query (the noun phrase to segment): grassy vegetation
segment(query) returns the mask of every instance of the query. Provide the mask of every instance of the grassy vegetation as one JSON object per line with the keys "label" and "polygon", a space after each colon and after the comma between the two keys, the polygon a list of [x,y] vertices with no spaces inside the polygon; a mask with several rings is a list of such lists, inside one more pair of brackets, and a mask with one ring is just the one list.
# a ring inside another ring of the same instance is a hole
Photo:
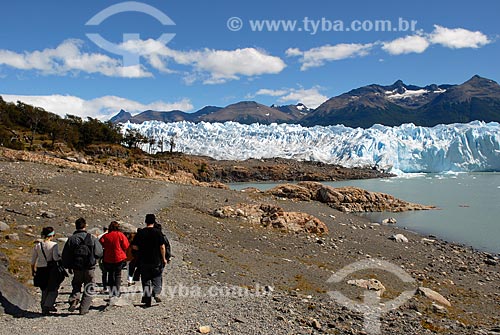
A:
{"label": "grassy vegetation", "polygon": [[23,241],[11,241],[7,244],[3,244],[0,248],[0,252],[4,253],[9,260],[9,264],[8,269],[11,274],[17,278],[21,283],[27,283],[31,278],[32,280],[30,262],[33,245],[31,242]]}

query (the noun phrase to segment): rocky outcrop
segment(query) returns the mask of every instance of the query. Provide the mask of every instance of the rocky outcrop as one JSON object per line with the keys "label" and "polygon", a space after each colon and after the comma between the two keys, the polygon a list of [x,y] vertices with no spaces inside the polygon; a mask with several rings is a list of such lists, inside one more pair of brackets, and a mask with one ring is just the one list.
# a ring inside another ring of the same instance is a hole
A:
{"label": "rocky outcrop", "polygon": [[0,311],[7,314],[15,315],[19,315],[36,306],[36,301],[34,297],[27,288],[18,282],[9,272],[7,268],[8,264],[6,256],[0,253]]}
{"label": "rocky outcrop", "polygon": [[361,279],[351,280],[347,281],[347,285],[348,284],[356,286],[369,290],[375,291],[379,297],[383,295],[383,294],[386,290],[385,286],[378,280],[373,278],[369,279]]}
{"label": "rocky outcrop", "polygon": [[239,204],[234,207],[230,206],[226,206],[213,210],[212,215],[222,218],[239,218],[248,221],[253,224],[260,225],[264,227],[270,227],[288,232],[303,232],[320,235],[328,234],[328,228],[322,221],[309,214],[301,212],[286,212],[280,207],[274,205],[266,204],[250,205],[252,204]]}
{"label": "rocky outcrop", "polygon": [[18,151],[4,148],[0,148],[0,156],[13,161],[26,161],[58,166],[85,172],[97,173],[115,176],[127,176],[139,178],[145,178],[182,184],[216,188],[229,189],[228,185],[218,182],[199,182],[192,173],[180,170],[173,172],[164,171],[140,164],[132,164],[128,165],[120,162],[119,160],[109,159],[102,164],[97,161],[93,161],[90,157],[88,159],[68,159],[67,156],[62,157],[58,157],[53,153]]}
{"label": "rocky outcrop", "polygon": [[435,207],[411,203],[396,198],[385,193],[373,192],[354,187],[346,187],[336,188],[316,182],[301,182],[296,185],[292,184],[283,184],[269,190],[266,193],[280,197],[299,200],[313,200],[328,204],[331,207],[344,212],[380,212],[384,211],[399,212],[413,210],[427,210]]}
{"label": "rocky outcrop", "polygon": [[314,195],[313,191],[305,187],[293,184],[283,184],[269,190],[268,192],[275,196],[285,198],[295,199],[305,201],[310,200],[314,200]]}

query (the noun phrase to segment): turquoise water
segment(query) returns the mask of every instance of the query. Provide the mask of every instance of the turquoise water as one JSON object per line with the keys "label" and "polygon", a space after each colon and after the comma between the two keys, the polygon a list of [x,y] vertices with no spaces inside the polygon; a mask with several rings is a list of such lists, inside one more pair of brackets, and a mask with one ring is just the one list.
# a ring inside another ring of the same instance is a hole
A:
{"label": "turquoise water", "polygon": [[[323,183],[334,187],[351,186],[359,187],[372,191],[387,193],[408,201],[438,206],[438,210],[397,213],[371,213],[367,214],[373,221],[378,222],[387,217],[393,217],[397,219],[397,225],[424,234],[431,234],[448,241],[469,245],[477,249],[496,253],[500,253],[500,173],[466,173],[453,175],[447,174],[421,174],[408,177],[401,177],[386,179],[359,180],[340,182],[327,182]],[[249,186],[253,186],[263,190],[273,188],[276,184],[265,183],[267,184],[234,184],[231,188],[240,189]]]}

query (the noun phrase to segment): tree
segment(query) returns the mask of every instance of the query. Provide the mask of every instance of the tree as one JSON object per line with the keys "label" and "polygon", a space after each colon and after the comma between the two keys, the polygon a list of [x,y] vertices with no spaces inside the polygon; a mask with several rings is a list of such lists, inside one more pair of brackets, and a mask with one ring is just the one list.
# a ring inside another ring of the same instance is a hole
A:
{"label": "tree", "polygon": [[127,130],[123,139],[124,142],[127,147],[132,149],[133,148],[137,148],[139,144],[143,143],[146,139],[141,133],[136,130],[131,129],[127,129]]}
{"label": "tree", "polygon": [[29,127],[31,131],[31,135],[28,137],[30,144],[30,151],[33,147],[33,143],[43,117],[43,113],[44,111],[38,108],[33,108],[32,106],[26,105],[27,106],[29,111],[28,114],[28,121]]}
{"label": "tree", "polygon": [[49,136],[51,140],[51,146],[53,147],[55,143],[55,141],[61,137],[63,133],[65,127],[64,126],[64,122],[58,115],[52,114],[53,115],[49,115],[49,121],[47,126],[47,130],[49,134]]}
{"label": "tree", "polygon": [[150,150],[148,150],[150,154],[152,153],[153,149],[153,148],[156,144],[156,139],[153,137],[151,137],[147,139],[148,141],[149,148],[148,149]]}
{"label": "tree", "polygon": [[159,151],[162,152],[163,152],[164,148],[164,142],[165,138],[161,135],[158,135],[157,142],[159,146]]}
{"label": "tree", "polygon": [[172,153],[176,146],[175,140],[176,136],[176,134],[173,134],[170,139],[169,141],[170,149],[170,153]]}

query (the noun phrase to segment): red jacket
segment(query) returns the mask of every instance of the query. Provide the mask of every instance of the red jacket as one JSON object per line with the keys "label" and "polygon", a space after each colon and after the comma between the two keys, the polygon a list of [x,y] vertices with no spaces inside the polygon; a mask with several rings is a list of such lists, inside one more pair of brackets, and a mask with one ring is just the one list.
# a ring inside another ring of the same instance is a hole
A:
{"label": "red jacket", "polygon": [[127,259],[126,251],[129,247],[129,242],[126,236],[122,232],[118,231],[112,231],[103,235],[99,240],[102,245],[104,249],[104,253],[103,262],[108,263],[118,263],[123,261]]}

